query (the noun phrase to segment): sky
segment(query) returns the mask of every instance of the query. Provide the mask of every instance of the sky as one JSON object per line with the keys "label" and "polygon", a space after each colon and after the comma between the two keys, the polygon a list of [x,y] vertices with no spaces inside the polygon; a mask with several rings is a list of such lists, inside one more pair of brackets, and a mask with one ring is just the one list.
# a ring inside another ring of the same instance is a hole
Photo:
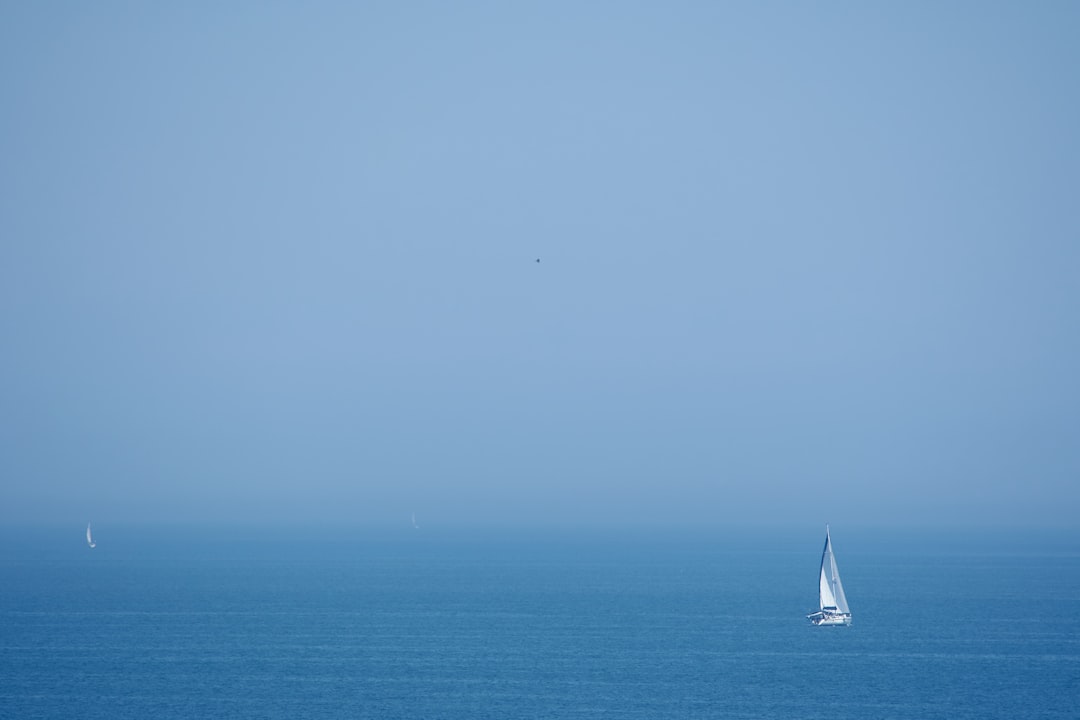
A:
{"label": "sky", "polygon": [[401,524],[442,525],[882,525],[1075,527],[1080,513],[1080,43],[1080,5],[1072,2],[257,2],[127,3],[2,3],[0,11],[0,522]]}

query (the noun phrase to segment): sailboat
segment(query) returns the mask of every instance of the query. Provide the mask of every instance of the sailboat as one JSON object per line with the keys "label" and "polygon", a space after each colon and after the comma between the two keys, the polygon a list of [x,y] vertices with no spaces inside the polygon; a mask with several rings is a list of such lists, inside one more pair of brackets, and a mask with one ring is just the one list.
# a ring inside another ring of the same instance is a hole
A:
{"label": "sailboat", "polygon": [[96,544],[92,538],[91,527],[90,523],[88,523],[86,533],[86,539],[88,546],[92,549],[96,547]]}
{"label": "sailboat", "polygon": [[412,524],[413,528],[418,529],[419,529],[419,525],[417,524],[416,519],[415,513],[416,512],[412,513]]}
{"label": "sailboat", "polygon": [[845,626],[851,624],[851,615],[840,578],[838,568],[832,548],[828,524],[826,530],[826,538],[821,561],[819,580],[819,610],[807,615],[812,624],[819,626]]}

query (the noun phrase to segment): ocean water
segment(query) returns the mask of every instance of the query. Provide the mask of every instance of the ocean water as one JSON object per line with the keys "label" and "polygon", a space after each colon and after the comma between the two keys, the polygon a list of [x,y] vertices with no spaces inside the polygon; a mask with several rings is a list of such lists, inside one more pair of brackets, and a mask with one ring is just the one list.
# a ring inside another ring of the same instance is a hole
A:
{"label": "ocean water", "polygon": [[817,565],[823,536],[664,531],[453,531],[430,528],[362,532],[295,530],[164,530],[96,527],[97,550],[88,550],[77,527],[68,534],[46,529],[4,530],[0,555],[0,717],[5,718],[640,718],[1080,718],[1080,557],[1076,544],[1001,537],[911,541],[833,530],[834,546],[855,622],[848,628],[811,628],[803,616],[815,606]]}

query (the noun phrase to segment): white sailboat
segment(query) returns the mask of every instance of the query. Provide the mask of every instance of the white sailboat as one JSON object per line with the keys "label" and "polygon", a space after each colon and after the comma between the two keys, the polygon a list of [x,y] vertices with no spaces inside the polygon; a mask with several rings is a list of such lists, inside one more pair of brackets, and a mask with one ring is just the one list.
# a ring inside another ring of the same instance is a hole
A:
{"label": "white sailboat", "polygon": [[92,538],[91,525],[92,524],[88,523],[86,533],[86,539],[88,546],[92,549],[96,547],[96,544]]}
{"label": "white sailboat", "polygon": [[413,528],[418,529],[419,529],[419,525],[417,524],[416,519],[415,512],[413,512],[412,515],[412,524]]}
{"label": "white sailboat", "polygon": [[819,626],[839,626],[851,624],[851,615],[840,578],[838,568],[832,548],[828,524],[826,530],[826,539],[822,556],[819,578],[819,610],[807,615],[812,624]]}

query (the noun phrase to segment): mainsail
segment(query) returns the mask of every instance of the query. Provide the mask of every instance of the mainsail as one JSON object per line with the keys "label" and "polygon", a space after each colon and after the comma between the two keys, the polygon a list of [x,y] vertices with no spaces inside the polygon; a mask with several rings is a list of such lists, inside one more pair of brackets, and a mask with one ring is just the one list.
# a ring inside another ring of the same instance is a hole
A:
{"label": "mainsail", "polygon": [[91,526],[88,522],[86,533],[86,538],[88,546],[92,549],[96,547],[96,543],[93,540],[91,530]]}
{"label": "mainsail", "polygon": [[850,612],[844,592],[834,554],[832,550],[830,534],[827,525],[827,534],[821,562],[820,575],[819,607],[823,609],[828,608],[835,608],[838,612],[846,614]]}

